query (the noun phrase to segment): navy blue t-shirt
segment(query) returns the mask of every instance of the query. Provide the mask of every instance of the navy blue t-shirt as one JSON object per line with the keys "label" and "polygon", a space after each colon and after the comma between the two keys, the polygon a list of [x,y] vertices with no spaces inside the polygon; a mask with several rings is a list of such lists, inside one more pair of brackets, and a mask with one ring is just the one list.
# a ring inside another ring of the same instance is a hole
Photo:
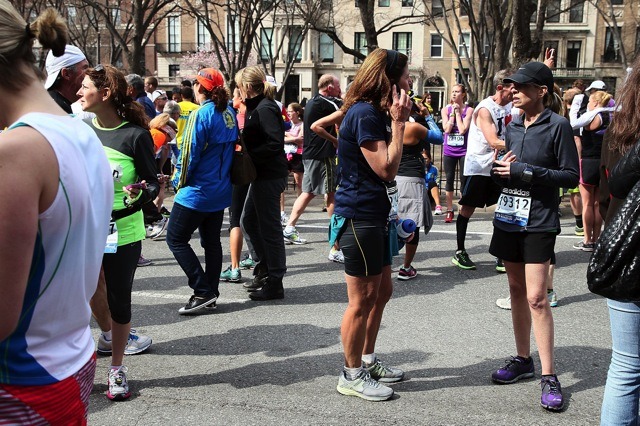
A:
{"label": "navy blue t-shirt", "polygon": [[391,133],[390,120],[387,115],[366,102],[359,102],[350,107],[340,127],[338,142],[338,152],[339,182],[338,189],[335,195],[335,213],[347,218],[366,220],[376,220],[387,221],[390,209],[390,203],[384,182],[372,169],[367,162],[360,148],[363,143],[370,141],[389,141]]}

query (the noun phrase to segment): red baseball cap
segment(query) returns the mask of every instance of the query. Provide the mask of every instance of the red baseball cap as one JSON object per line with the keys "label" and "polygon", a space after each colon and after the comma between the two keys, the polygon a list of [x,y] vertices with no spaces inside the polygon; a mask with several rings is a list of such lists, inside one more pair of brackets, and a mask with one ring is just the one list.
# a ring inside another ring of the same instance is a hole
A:
{"label": "red baseball cap", "polygon": [[214,68],[206,68],[199,71],[195,79],[206,89],[204,90],[210,91],[217,87],[224,87],[224,79],[222,75],[219,71]]}

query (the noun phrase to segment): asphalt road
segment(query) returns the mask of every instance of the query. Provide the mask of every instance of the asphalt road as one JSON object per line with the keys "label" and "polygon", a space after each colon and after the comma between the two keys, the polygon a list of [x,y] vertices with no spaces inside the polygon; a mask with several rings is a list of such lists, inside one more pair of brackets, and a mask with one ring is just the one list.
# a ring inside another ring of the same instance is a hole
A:
{"label": "asphalt road", "polygon": [[[312,425],[543,425],[597,425],[610,354],[610,336],[606,301],[588,292],[585,277],[588,254],[574,250],[573,220],[569,210],[564,207],[563,232],[556,244],[558,264],[555,280],[560,305],[553,309],[556,329],[556,366],[567,403],[563,413],[549,413],[540,407],[539,364],[534,341],[532,346],[537,378],[510,385],[494,385],[489,375],[515,352],[510,313],[495,306],[496,298],[508,295],[506,276],[496,273],[488,250],[491,234],[491,212],[476,212],[469,225],[467,249],[479,269],[465,272],[450,264],[455,245],[455,224],[445,224],[439,215],[429,236],[422,236],[414,265],[420,274],[414,281],[395,281],[394,295],[386,309],[376,353],[388,363],[405,369],[407,380],[392,386],[397,392],[391,401],[374,403],[338,394],[335,388],[343,362],[339,326],[347,301],[342,265],[327,262],[326,213],[321,212],[321,199],[315,199],[297,227],[309,244],[287,247],[286,299],[269,302],[251,302],[240,284],[221,283],[218,308],[200,316],[179,316],[176,311],[186,303],[191,293],[184,275],[163,241],[144,241],[143,254],[155,263],[137,271],[133,295],[133,324],[139,333],[153,336],[153,347],[146,353],[126,358],[133,395],[129,401],[116,403],[106,400],[106,374],[111,358],[100,357],[90,407],[89,423],[93,425],[278,425],[289,424]],[[227,230],[223,234],[224,268],[229,263]],[[202,255],[197,238],[192,243]],[[286,203],[290,206],[294,198],[290,194]]]}

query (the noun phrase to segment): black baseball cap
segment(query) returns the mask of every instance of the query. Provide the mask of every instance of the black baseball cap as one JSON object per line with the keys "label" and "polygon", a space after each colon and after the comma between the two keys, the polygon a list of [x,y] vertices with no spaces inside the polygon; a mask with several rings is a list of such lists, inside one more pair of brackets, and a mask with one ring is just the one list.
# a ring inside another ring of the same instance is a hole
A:
{"label": "black baseball cap", "polygon": [[507,83],[518,83],[522,84],[533,83],[542,86],[547,86],[549,93],[553,93],[554,83],[554,79],[551,70],[543,63],[533,61],[535,62],[530,62],[523,65],[518,69],[516,73],[502,80]]}

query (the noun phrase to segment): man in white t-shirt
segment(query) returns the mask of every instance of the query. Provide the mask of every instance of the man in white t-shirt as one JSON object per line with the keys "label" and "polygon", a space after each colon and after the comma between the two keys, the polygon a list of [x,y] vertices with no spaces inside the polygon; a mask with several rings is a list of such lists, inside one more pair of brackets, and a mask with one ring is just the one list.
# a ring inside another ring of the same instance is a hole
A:
{"label": "man in white t-shirt", "polygon": [[[476,208],[482,208],[496,204],[502,189],[493,181],[490,175],[495,150],[505,150],[504,131],[511,118],[511,102],[512,98],[511,85],[503,82],[504,78],[510,75],[510,70],[501,70],[496,73],[493,80],[493,85],[496,91],[494,95],[481,101],[474,110],[468,135],[468,141],[464,172],[466,180],[459,203],[461,207],[456,223],[457,249],[452,259],[453,264],[464,270],[472,270],[477,268],[471,260],[465,249],[465,242],[468,223]],[[498,272],[504,272],[504,267],[498,259],[495,266]]]}

